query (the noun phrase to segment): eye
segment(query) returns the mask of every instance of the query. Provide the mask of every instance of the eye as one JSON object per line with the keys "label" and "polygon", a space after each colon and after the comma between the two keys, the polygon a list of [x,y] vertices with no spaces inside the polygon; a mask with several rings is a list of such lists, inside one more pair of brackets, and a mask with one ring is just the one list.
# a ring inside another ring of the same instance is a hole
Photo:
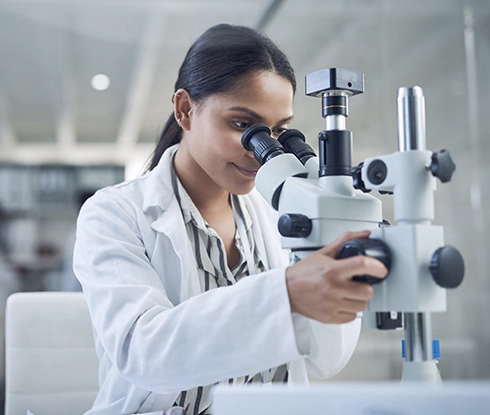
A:
{"label": "eye", "polygon": [[280,136],[280,135],[286,131],[287,131],[287,128],[278,128],[273,130],[272,131],[272,136],[276,138]]}
{"label": "eye", "polygon": [[251,126],[252,125],[248,122],[244,121],[233,121],[233,124],[240,129],[246,130],[247,128]]}

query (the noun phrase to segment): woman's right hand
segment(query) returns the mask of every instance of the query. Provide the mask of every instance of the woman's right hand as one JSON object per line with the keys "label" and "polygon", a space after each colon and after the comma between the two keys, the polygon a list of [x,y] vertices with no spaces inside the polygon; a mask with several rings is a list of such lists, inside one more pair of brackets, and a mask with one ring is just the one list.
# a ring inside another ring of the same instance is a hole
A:
{"label": "woman's right hand", "polygon": [[313,253],[297,263],[287,268],[286,273],[286,279],[289,296],[291,311],[324,323],[346,323],[355,319],[358,312],[365,310],[369,299],[373,296],[374,291],[371,285],[361,282],[353,281],[352,277],[356,275],[371,275],[380,278],[386,277],[388,271],[380,261],[366,256],[356,256],[343,259],[336,259],[339,250],[344,243],[352,239],[369,238],[370,231],[345,233],[332,243]]}

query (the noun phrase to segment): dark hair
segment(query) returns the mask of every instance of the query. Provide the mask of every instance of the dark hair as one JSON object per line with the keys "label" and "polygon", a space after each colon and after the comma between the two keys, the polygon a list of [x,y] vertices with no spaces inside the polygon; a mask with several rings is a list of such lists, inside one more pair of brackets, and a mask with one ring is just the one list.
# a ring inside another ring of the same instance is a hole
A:
{"label": "dark hair", "polygon": [[[286,56],[267,36],[256,30],[248,27],[225,24],[220,24],[210,28],[199,37],[190,48],[180,68],[174,91],[184,88],[197,104],[211,95],[231,91],[238,86],[240,82],[260,71],[271,71],[287,79],[291,83],[294,93],[296,89],[296,82],[294,72]],[[158,163],[165,150],[181,140],[182,132],[172,113],[164,127],[153,154],[148,170],[152,170]]]}

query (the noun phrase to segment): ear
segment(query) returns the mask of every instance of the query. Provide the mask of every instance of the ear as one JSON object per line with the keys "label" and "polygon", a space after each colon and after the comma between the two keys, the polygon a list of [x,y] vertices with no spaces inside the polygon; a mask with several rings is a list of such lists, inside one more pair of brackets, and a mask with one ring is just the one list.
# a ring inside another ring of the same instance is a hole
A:
{"label": "ear", "polygon": [[191,98],[188,92],[185,89],[181,88],[175,92],[174,97],[174,116],[177,122],[181,128],[185,131],[190,129],[190,118],[193,112],[195,112],[194,108],[196,104],[194,102]]}

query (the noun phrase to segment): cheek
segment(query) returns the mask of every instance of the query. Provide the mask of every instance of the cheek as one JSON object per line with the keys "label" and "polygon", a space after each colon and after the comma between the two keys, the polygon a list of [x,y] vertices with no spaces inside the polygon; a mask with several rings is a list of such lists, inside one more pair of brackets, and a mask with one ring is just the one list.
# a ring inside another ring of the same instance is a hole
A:
{"label": "cheek", "polygon": [[196,125],[192,132],[190,143],[192,146],[192,151],[196,160],[199,160],[201,163],[210,164],[206,161],[210,160],[218,154],[222,145],[221,141],[216,133],[217,130],[211,126],[205,123],[201,123],[201,125]]}
{"label": "cheek", "polygon": [[219,136],[215,133],[208,134],[203,132],[194,142],[194,147],[192,151],[194,155],[194,158],[198,163],[208,174],[216,179],[217,175],[223,177],[223,170],[229,166],[229,161],[233,162],[233,147],[230,143],[230,140],[222,135]]}
{"label": "cheek", "polygon": [[190,142],[193,148],[192,149],[195,159],[198,160],[202,167],[210,173],[214,171],[222,169],[231,163],[240,163],[246,153],[241,143],[242,132],[233,129],[221,119],[214,122],[208,122],[211,117],[205,122],[199,122],[194,125]]}
{"label": "cheek", "polygon": [[222,160],[215,160],[216,162],[221,161],[229,161],[233,162],[242,157],[246,152],[241,143],[241,134],[234,131],[226,133],[222,131],[218,133],[211,133],[208,142],[211,143],[212,148],[212,152],[216,157]]}

